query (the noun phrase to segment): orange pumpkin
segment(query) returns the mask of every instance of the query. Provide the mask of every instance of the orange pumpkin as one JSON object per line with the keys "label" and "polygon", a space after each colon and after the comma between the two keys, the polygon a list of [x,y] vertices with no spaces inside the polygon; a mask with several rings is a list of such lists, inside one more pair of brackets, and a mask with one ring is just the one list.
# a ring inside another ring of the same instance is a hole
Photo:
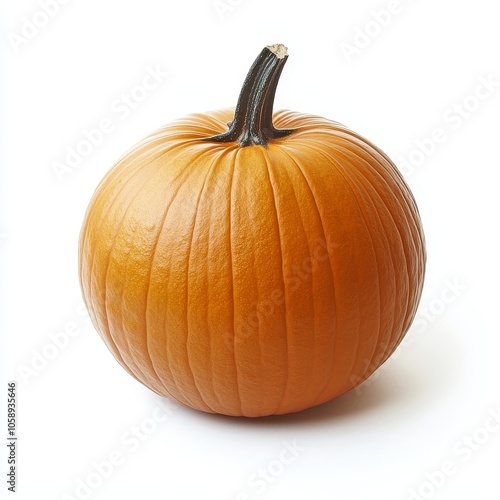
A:
{"label": "orange pumpkin", "polygon": [[272,109],[278,79],[287,57],[284,45],[266,47],[254,63],[244,83],[236,109],[192,115],[161,128],[129,151],[106,175],[93,196],[82,228],[79,251],[80,278],[84,298],[95,326],[112,353],[128,373],[155,392],[202,411],[252,417],[295,412],[326,402],[363,382],[391,355],[409,328],[421,294],[425,264],[424,238],[417,208],[409,188],[390,159],[374,145],[342,125],[320,117]]}

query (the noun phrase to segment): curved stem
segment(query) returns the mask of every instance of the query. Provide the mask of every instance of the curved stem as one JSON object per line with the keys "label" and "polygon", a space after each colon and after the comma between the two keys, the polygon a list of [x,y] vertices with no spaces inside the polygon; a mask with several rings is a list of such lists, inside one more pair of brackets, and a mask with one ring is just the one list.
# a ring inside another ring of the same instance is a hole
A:
{"label": "curved stem", "polygon": [[207,141],[222,142],[233,142],[238,141],[241,147],[252,145],[267,145],[270,140],[286,136],[292,133],[294,129],[276,129],[273,124],[272,119],[274,99],[279,78],[287,59],[286,48],[282,45],[275,45],[264,48],[252,65],[243,84],[235,111],[234,119],[228,124],[228,131],[206,139]]}

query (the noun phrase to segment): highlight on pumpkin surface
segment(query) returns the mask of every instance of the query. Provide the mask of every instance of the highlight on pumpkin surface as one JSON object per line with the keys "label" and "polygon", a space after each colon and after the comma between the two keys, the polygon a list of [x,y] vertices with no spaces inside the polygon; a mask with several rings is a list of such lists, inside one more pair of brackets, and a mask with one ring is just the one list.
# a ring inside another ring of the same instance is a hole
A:
{"label": "highlight on pumpkin surface", "polygon": [[288,55],[283,44],[263,48],[245,78],[235,107],[187,116],[155,131],[121,158],[99,184],[89,205],[80,234],[79,269],[83,296],[97,331],[117,361],[135,379],[161,395],[203,412],[252,417],[292,413],[324,403],[358,386],[385,362],[403,339],[414,318],[422,290],[426,258],[423,232],[416,203],[407,184],[391,160],[369,141],[333,120],[291,111],[274,111],[274,98]]}

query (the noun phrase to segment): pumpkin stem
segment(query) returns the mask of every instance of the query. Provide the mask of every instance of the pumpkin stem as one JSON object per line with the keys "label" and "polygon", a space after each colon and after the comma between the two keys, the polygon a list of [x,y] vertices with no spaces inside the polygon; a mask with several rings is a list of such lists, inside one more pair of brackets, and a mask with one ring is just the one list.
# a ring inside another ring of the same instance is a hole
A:
{"label": "pumpkin stem", "polygon": [[207,141],[222,142],[231,142],[238,141],[241,147],[252,145],[261,145],[266,146],[270,140],[286,136],[292,133],[295,129],[278,129],[274,127],[272,119],[274,99],[280,75],[288,57],[286,47],[280,44],[276,44],[263,49],[251,67],[243,84],[235,111],[234,119],[228,124],[228,131],[206,139]]}

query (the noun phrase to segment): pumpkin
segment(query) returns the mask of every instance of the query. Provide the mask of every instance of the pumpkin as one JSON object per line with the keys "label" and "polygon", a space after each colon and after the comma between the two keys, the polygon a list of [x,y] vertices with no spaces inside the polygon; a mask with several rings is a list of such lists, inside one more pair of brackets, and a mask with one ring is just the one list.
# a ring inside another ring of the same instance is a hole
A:
{"label": "pumpkin", "polygon": [[79,272],[83,296],[94,324],[112,354],[128,373],[151,390],[197,410],[228,415],[254,417],[295,412],[329,401],[363,382],[393,353],[412,323],[421,294],[425,264],[424,238],[417,206],[407,184],[391,160],[379,148],[341,124],[319,117],[288,111],[272,112],[277,83],[288,56],[283,44],[266,47],[257,58],[245,79],[236,108],[187,116],[156,131],[123,156],[101,181],[89,205],[81,232],[79,248]]}

